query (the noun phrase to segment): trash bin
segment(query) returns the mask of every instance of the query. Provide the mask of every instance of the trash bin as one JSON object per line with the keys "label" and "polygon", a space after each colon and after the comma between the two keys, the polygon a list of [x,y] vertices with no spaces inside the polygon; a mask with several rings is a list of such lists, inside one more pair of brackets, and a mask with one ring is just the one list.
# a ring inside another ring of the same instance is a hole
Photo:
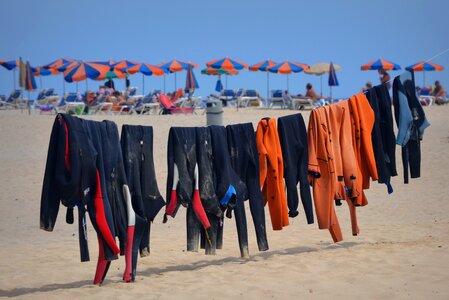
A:
{"label": "trash bin", "polygon": [[206,101],[206,108],[207,126],[212,125],[218,125],[223,126],[223,113],[222,104],[220,100],[210,100],[210,99]]}

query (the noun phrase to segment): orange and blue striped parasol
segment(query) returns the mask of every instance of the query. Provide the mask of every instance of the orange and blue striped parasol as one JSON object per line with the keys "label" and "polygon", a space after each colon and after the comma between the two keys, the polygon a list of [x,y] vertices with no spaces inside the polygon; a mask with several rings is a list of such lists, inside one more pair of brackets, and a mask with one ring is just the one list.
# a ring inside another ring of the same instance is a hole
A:
{"label": "orange and blue striped parasol", "polygon": [[248,68],[248,64],[234,60],[227,57],[223,58],[222,58],[208,62],[206,65],[211,68],[218,69],[231,70],[233,69],[240,70]]}
{"label": "orange and blue striped parasol", "polygon": [[388,70],[399,70],[401,69],[400,65],[397,64],[383,59],[378,59],[378,60],[370,62],[361,66],[361,70],[377,70],[381,69]]}
{"label": "orange and blue striped parasol", "polygon": [[199,87],[198,83],[195,76],[193,72],[193,66],[191,65],[190,64],[187,70],[186,84],[185,91],[188,92],[192,90],[198,89]]}

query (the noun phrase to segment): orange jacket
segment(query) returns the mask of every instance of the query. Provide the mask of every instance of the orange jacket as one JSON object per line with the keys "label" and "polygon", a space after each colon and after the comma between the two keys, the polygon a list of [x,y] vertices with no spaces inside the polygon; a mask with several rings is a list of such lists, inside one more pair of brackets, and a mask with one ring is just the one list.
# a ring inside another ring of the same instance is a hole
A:
{"label": "orange jacket", "polygon": [[334,242],[342,241],[342,235],[339,223],[335,211],[335,197],[338,191],[339,191],[334,159],[333,147],[330,136],[329,116],[325,107],[312,110],[309,120],[308,137],[309,171],[310,175],[309,178],[313,188],[313,195],[318,224],[320,229],[329,229]]}
{"label": "orange jacket", "polygon": [[265,205],[268,204],[273,230],[280,230],[284,227],[289,225],[287,203],[284,184],[284,174],[282,152],[280,144],[276,122],[276,119],[262,119],[258,125],[256,133],[256,141],[259,153],[260,173],[260,183]]}
{"label": "orange jacket", "polygon": [[[362,92],[348,99],[349,109],[351,114],[352,124],[352,129],[353,145],[358,167],[358,175],[357,177],[361,184],[362,189],[369,189],[370,177],[374,180],[378,179],[376,163],[372,143],[372,129],[374,125],[375,118],[374,113],[366,97]],[[368,204],[365,194],[363,192],[355,199],[354,204],[358,206],[363,206]]]}

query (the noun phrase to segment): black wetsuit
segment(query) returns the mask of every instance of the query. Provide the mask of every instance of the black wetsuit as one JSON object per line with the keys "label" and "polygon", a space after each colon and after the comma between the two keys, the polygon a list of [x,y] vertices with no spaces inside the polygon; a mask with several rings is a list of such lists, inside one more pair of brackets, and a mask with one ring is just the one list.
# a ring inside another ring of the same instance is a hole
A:
{"label": "black wetsuit", "polygon": [[[231,164],[236,173],[245,184],[247,189],[247,193],[243,200],[249,199],[250,209],[255,229],[258,247],[259,251],[264,251],[269,249],[266,233],[264,206],[260,185],[258,152],[255,137],[254,129],[252,123],[245,123],[243,124],[229,125],[226,127],[227,133],[227,141]],[[237,227],[239,234],[239,243],[242,256],[250,255],[246,253],[248,245],[248,241],[245,210],[243,201],[237,201],[235,212]]]}
{"label": "black wetsuit", "polygon": [[165,202],[159,191],[155,173],[153,157],[153,128],[149,126],[122,125],[121,142],[124,165],[128,183],[132,199],[132,205],[136,215],[145,220],[146,224],[139,248],[142,257],[149,255],[150,251],[150,231],[151,223],[164,205],[165,207]]}
{"label": "black wetsuit", "polygon": [[287,189],[287,200],[289,211],[289,217],[296,217],[298,214],[298,181],[301,198],[308,225],[314,223],[312,200],[310,190],[308,179],[308,154],[307,135],[304,121],[301,114],[296,114],[278,118],[278,131],[282,152],[285,184]]}

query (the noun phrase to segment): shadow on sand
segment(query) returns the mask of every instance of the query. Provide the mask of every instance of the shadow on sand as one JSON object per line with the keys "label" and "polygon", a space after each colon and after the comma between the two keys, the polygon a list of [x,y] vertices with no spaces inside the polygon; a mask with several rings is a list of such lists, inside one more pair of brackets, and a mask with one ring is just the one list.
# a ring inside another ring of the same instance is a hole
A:
{"label": "shadow on sand", "polygon": [[[138,276],[143,277],[150,277],[156,274],[160,275],[172,272],[200,270],[209,266],[218,266],[233,263],[245,264],[249,262],[255,262],[263,260],[268,260],[275,256],[282,256],[295,255],[303,253],[308,253],[322,251],[331,251],[344,248],[350,248],[364,243],[346,242],[336,244],[328,243],[322,243],[318,248],[306,247],[296,247],[273,251],[261,252],[252,256],[248,259],[243,259],[239,257],[230,257],[214,260],[202,260],[194,263],[181,265],[169,266],[162,268],[146,268],[148,269],[138,271]],[[92,280],[82,280],[77,282],[57,284],[50,284],[35,288],[17,288],[10,290],[0,290],[0,297],[14,297],[41,292],[51,292],[62,289],[74,289],[92,285]],[[105,280],[104,286],[108,284],[108,280]]]}

